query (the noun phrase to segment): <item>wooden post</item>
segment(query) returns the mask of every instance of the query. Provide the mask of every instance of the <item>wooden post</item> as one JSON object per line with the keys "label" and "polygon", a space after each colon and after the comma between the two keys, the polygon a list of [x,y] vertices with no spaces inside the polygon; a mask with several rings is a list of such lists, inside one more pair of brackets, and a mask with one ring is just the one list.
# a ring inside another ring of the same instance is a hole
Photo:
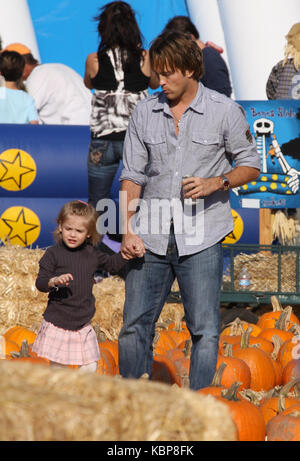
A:
{"label": "wooden post", "polygon": [[271,245],[272,243],[272,214],[271,209],[265,208],[260,208],[259,213],[259,243],[262,245]]}

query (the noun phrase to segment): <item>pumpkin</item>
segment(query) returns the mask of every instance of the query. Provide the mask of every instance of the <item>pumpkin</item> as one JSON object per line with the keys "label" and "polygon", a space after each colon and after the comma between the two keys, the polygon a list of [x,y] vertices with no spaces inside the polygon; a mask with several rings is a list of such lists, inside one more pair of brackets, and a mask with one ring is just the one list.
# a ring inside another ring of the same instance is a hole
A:
{"label": "pumpkin", "polygon": [[29,362],[33,364],[38,364],[49,365],[50,361],[46,358],[40,357],[34,352],[29,350],[29,346],[27,340],[23,340],[21,344],[21,346],[19,352],[12,352],[10,353],[11,357],[12,360],[19,361],[25,361]]}
{"label": "pumpkin", "polygon": [[101,342],[97,344],[99,344],[100,354],[100,358],[97,363],[97,368],[96,373],[102,375],[116,375],[117,373],[117,366],[115,362],[115,360],[111,352],[103,346]]}
{"label": "pumpkin", "polygon": [[240,382],[236,382],[228,389],[222,392],[221,396],[215,397],[227,406],[234,422],[237,428],[239,441],[264,441],[266,432],[265,424],[263,416],[259,408],[249,401],[238,396],[237,391],[240,386]]}
{"label": "pumpkin", "polygon": [[295,409],[291,412],[287,414],[282,413],[272,418],[268,423],[266,428],[268,441],[300,441],[300,411]]}
{"label": "pumpkin", "polygon": [[113,356],[116,366],[116,372],[118,375],[119,371],[119,356],[118,345],[118,341],[114,341],[109,339],[105,339],[104,341],[100,341],[99,344],[99,349],[104,348],[110,351]]}
{"label": "pumpkin", "polygon": [[298,335],[299,336],[295,336],[291,339],[284,342],[281,346],[278,354],[278,358],[277,360],[282,364],[283,368],[285,367],[287,363],[295,358],[295,359],[299,358],[300,354],[300,336]]}
{"label": "pumpkin", "polygon": [[[265,352],[269,355],[273,352],[274,346],[272,342],[266,339],[252,336],[250,334],[248,341],[249,348],[251,346],[257,347]],[[233,354],[235,350],[240,348],[242,338],[241,336],[239,344],[237,343],[233,344]]]}
{"label": "pumpkin", "polygon": [[15,342],[19,347],[20,349],[23,340],[27,340],[27,344],[31,344],[34,342],[37,335],[32,331],[28,329],[21,326],[16,326],[12,327],[8,330],[3,335],[6,340],[10,340]]}
{"label": "pumpkin", "polygon": [[156,347],[163,348],[166,350],[172,349],[176,347],[176,342],[169,332],[166,330],[161,330],[160,332],[156,332],[153,344],[154,353],[156,348]]}
{"label": "pumpkin", "polygon": [[[210,395],[215,396],[216,397],[221,395],[222,391],[229,389],[222,384],[221,385],[222,380],[222,376],[227,365],[224,361],[218,367],[214,375],[212,382],[209,386],[202,388],[196,391],[197,392],[201,394]],[[240,382],[239,385],[241,384]]]}
{"label": "pumpkin", "polygon": [[263,338],[268,340],[272,342],[272,339],[274,335],[278,336],[281,340],[283,342],[287,340],[292,339],[294,335],[292,331],[288,331],[289,324],[290,310],[286,310],[281,313],[281,314],[278,319],[275,323],[273,328],[264,328],[258,336],[259,338]]}
{"label": "pumpkin", "polygon": [[260,408],[264,418],[266,425],[270,419],[279,414],[286,409],[293,406],[297,403],[297,398],[288,396],[291,389],[298,381],[294,380],[283,386],[277,396],[266,397],[261,403]]}
{"label": "pumpkin", "polygon": [[151,378],[153,381],[157,381],[172,385],[176,384],[181,387],[182,382],[180,376],[178,375],[178,371],[173,361],[165,355],[157,355],[153,357],[152,372]]}
{"label": "pumpkin", "polygon": [[8,359],[12,358],[11,355],[12,352],[19,352],[20,348],[19,347],[15,342],[10,340],[5,340],[7,339],[3,338],[3,342],[0,343],[0,354],[1,352],[0,358],[3,358]]}
{"label": "pumpkin", "polygon": [[249,328],[251,328],[251,335],[254,336],[259,336],[257,335],[261,332],[261,328],[256,324],[253,324],[245,321],[239,320],[241,319],[237,317],[236,319],[225,328],[223,330],[220,335],[220,337],[225,336],[223,335],[236,336],[241,336],[243,332],[247,330]]}
{"label": "pumpkin", "polygon": [[243,333],[240,346],[233,350],[233,356],[242,359],[248,366],[250,370],[251,376],[250,388],[255,391],[268,390],[272,389],[274,387],[276,378],[274,369],[271,358],[268,354],[259,348],[254,346],[249,345],[250,328]]}
{"label": "pumpkin", "polygon": [[289,306],[283,309],[276,296],[271,296],[272,308],[274,309],[270,312],[267,312],[261,315],[258,320],[257,325],[262,329],[270,328],[274,328],[276,323],[283,312],[287,312],[286,323],[287,321],[287,330],[293,323],[300,324],[300,323],[296,315],[292,312],[292,308],[293,307]]}
{"label": "pumpkin", "polygon": [[295,379],[296,379],[300,378],[300,359],[293,359],[287,363],[283,369],[282,376],[282,384],[284,385]]}
{"label": "pumpkin", "polygon": [[223,372],[220,384],[224,386],[229,388],[233,383],[237,381],[241,383],[239,390],[246,389],[250,387],[251,377],[250,369],[246,363],[242,360],[233,356],[232,349],[232,344],[226,344],[225,346],[223,355],[219,354],[217,361],[217,369],[221,364],[222,362],[226,363],[226,367]]}

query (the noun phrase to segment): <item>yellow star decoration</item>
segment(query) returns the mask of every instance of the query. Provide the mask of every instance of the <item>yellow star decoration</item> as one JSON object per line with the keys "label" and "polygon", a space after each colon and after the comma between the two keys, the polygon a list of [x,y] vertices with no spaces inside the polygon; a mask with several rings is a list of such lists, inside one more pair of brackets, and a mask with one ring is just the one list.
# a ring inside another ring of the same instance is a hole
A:
{"label": "yellow star decoration", "polygon": [[30,245],[36,241],[40,233],[40,221],[36,214],[28,208],[15,206],[7,209],[2,215],[0,219],[0,237],[5,243],[9,242],[10,244],[24,246]]}
{"label": "yellow star decoration", "polygon": [[227,235],[223,242],[223,243],[228,244],[232,244],[237,243],[240,239],[243,233],[244,228],[243,221],[241,217],[236,211],[232,209],[232,214],[234,222],[234,228],[232,232]]}
{"label": "yellow star decoration", "polygon": [[35,180],[36,174],[36,165],[32,157],[25,151],[18,149],[9,149],[1,153],[0,158],[0,186],[9,191],[19,191],[28,187]]}

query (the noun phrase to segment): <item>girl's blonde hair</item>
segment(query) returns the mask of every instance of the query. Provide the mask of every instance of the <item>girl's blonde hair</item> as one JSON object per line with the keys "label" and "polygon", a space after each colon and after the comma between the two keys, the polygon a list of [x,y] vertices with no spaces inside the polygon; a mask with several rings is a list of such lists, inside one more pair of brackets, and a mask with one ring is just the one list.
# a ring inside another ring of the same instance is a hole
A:
{"label": "girl's blonde hair", "polygon": [[57,220],[58,227],[54,232],[54,237],[55,241],[60,241],[62,238],[59,228],[68,217],[73,215],[82,217],[86,219],[87,223],[87,228],[89,236],[87,239],[92,245],[96,246],[99,241],[100,237],[97,231],[96,226],[98,215],[94,207],[87,203],[79,200],[75,200],[65,204],[61,209],[58,215]]}

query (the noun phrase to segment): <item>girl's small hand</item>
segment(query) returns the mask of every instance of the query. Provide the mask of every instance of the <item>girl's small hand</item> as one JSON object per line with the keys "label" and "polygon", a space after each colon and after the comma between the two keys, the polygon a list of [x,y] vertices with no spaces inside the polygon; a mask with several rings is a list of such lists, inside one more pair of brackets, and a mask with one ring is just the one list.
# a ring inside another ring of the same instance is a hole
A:
{"label": "girl's small hand", "polygon": [[70,281],[74,279],[73,278],[72,274],[68,273],[67,274],[63,274],[59,276],[51,278],[49,281],[49,287],[52,288],[56,286],[68,286]]}

